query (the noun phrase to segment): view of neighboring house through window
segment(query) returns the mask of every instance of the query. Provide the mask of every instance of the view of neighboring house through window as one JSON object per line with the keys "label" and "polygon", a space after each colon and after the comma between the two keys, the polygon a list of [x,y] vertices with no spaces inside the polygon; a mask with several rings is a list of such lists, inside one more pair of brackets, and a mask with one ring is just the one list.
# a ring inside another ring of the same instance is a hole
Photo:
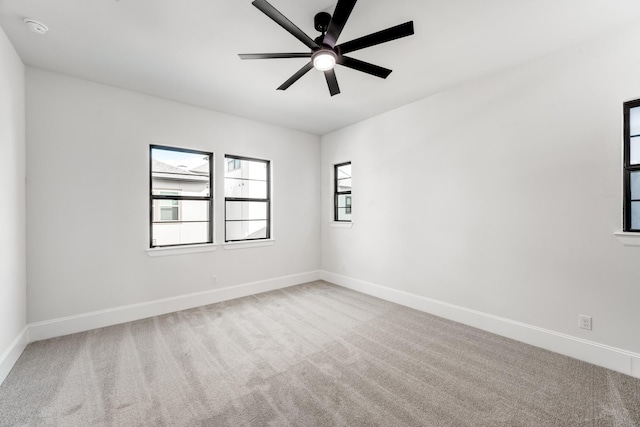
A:
{"label": "view of neighboring house through window", "polygon": [[252,240],[265,239],[270,239],[270,161],[230,155],[226,155],[225,160],[225,242]]}
{"label": "view of neighboring house through window", "polygon": [[212,153],[186,149],[152,145],[150,149],[150,247],[157,247],[207,243],[213,243],[213,229],[212,164]]}
{"label": "view of neighboring house through window", "polygon": [[624,231],[640,232],[640,100],[636,100],[624,103],[624,214]]}
{"label": "view of neighboring house through window", "polygon": [[241,162],[239,159],[235,158],[228,158],[228,157],[224,160],[226,160],[227,166],[227,171],[230,172],[241,168]]}
{"label": "view of neighboring house through window", "polygon": [[351,194],[352,184],[352,172],[351,162],[348,162],[334,165],[334,221],[351,222],[352,206],[352,198]]}
{"label": "view of neighboring house through window", "polygon": [[[158,200],[158,204],[160,211],[160,221],[179,221],[179,200]],[[178,196],[180,192],[170,191],[160,191],[159,194],[161,195],[174,196]]]}

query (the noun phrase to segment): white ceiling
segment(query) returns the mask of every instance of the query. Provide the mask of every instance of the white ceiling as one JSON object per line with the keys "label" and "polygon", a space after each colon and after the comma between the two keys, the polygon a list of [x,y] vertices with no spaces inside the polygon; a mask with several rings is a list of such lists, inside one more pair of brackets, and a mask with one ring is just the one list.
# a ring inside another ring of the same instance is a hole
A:
{"label": "white ceiling", "polygon": [[[415,35],[355,52],[350,56],[392,69],[393,73],[385,80],[339,66],[336,71],[342,93],[330,98],[323,74],[314,69],[285,91],[274,90],[309,60],[305,59],[239,60],[237,53],[278,52],[305,52],[309,49],[245,0],[0,0],[0,23],[25,64],[211,109],[322,135],[331,131],[436,93],[469,80],[535,59],[635,20],[640,16],[640,0],[359,0],[338,42],[343,42],[411,20],[415,23]],[[320,11],[333,11],[337,0],[269,0],[272,5],[314,39],[318,34],[313,27],[313,16]],[[23,18],[33,18],[46,24],[50,30],[45,36],[32,33],[23,22]]]}

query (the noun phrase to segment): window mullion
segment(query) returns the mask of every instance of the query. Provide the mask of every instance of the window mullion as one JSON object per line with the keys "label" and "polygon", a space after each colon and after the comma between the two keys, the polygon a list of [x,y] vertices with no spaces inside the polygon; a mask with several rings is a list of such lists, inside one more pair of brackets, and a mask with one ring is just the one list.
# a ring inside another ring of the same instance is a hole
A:
{"label": "window mullion", "polygon": [[152,195],[151,197],[155,200],[184,200],[205,201],[209,201],[213,199],[213,198],[209,196],[205,197],[201,196],[164,196]]}

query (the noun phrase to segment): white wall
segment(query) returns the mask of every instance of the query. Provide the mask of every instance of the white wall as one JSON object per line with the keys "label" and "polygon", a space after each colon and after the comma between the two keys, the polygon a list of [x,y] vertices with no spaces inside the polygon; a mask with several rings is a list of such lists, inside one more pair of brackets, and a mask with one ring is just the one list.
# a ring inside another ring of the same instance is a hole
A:
{"label": "white wall", "polygon": [[[320,266],[319,227],[319,137],[36,69],[27,68],[28,178],[28,318],[30,323],[221,288],[318,270]],[[270,246],[229,250],[220,247],[214,252],[152,258],[147,255],[149,219],[148,194],[148,150],[151,143],[215,152],[216,234],[218,244],[223,242],[223,163],[225,153],[273,160],[274,245]],[[216,274],[218,285],[211,285],[211,277]]]}
{"label": "white wall", "polygon": [[2,189],[2,209],[0,209],[0,383],[3,379],[14,360],[22,350],[19,342],[26,325],[26,291],[25,206],[25,72],[23,64],[2,29],[0,28],[0,181]]}
{"label": "white wall", "polygon": [[[606,35],[528,64],[458,87],[322,137],[322,259],[323,271],[481,312],[636,353],[640,352],[640,248],[624,247],[612,234],[621,229],[622,101],[640,97],[640,50],[640,27],[634,26]],[[353,161],[353,228],[330,228],[332,205],[332,164]],[[578,329],[578,313],[593,315],[593,331]]]}

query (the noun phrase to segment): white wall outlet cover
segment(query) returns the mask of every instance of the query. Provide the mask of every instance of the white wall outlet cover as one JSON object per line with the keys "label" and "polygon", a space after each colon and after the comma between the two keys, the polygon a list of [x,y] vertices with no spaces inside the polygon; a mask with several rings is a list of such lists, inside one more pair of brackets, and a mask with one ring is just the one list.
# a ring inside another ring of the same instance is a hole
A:
{"label": "white wall outlet cover", "polygon": [[592,318],[591,316],[583,315],[579,315],[579,327],[583,329],[590,330],[592,329]]}

